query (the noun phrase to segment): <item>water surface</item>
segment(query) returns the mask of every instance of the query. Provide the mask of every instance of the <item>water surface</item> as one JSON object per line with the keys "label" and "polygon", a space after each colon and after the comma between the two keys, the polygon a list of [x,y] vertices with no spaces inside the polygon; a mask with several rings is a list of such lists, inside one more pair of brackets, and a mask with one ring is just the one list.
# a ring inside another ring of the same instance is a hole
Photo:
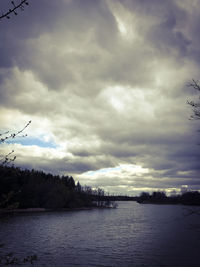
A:
{"label": "water surface", "polygon": [[119,202],[118,209],[101,209],[64,212],[54,212],[25,214],[19,214],[11,216],[3,216],[0,220],[0,242],[6,245],[1,249],[5,252],[13,252],[18,257],[24,257],[30,255],[37,254],[39,260],[33,265],[38,266],[56,266],[60,267],[65,266],[125,266],[138,267],[142,266],[161,267],[195,267],[200,266],[200,216],[196,215],[188,215],[191,209],[200,209],[197,207],[192,208],[179,205],[154,205],[150,204],[142,205],[135,202]]}

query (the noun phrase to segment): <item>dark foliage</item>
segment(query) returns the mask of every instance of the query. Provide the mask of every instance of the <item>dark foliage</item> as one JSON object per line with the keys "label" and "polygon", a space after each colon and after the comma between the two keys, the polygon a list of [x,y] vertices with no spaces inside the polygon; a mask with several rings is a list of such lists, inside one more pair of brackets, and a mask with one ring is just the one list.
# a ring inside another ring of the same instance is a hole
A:
{"label": "dark foliage", "polygon": [[180,195],[172,196],[165,196],[167,195],[163,192],[153,192],[150,196],[150,194],[146,192],[142,192],[140,196],[138,198],[138,202],[146,204],[144,203],[170,204],[175,204],[194,205],[200,205],[200,193],[197,191],[189,191],[191,192],[187,192]]}
{"label": "dark foliage", "polygon": [[91,187],[82,187],[78,181],[77,186],[72,176],[56,176],[48,173],[48,174],[41,171],[31,170],[23,170],[14,166],[10,167],[4,165],[0,165],[0,209],[33,208],[60,209],[69,208],[91,207],[93,206],[102,207],[113,205],[107,197],[102,189],[92,190]]}

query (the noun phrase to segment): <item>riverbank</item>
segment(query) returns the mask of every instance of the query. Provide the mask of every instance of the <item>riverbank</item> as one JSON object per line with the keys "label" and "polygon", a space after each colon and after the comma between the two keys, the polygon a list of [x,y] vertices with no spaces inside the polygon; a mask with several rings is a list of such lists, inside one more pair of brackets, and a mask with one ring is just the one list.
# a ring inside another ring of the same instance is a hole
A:
{"label": "riverbank", "polygon": [[138,200],[137,203],[142,204],[149,204],[164,205],[178,205],[193,206],[200,206],[200,205],[199,201],[198,203],[192,202],[179,202],[163,201],[164,202],[160,201],[144,201]]}
{"label": "riverbank", "polygon": [[115,207],[109,206],[111,207],[105,206],[103,206],[99,207],[96,206],[92,207],[83,207],[71,208],[53,209],[39,208],[35,208],[17,209],[0,209],[0,216],[1,214],[12,213],[26,213],[43,212],[49,212],[62,211],[60,212],[67,211],[77,211],[84,210],[101,209],[113,209],[117,207]]}

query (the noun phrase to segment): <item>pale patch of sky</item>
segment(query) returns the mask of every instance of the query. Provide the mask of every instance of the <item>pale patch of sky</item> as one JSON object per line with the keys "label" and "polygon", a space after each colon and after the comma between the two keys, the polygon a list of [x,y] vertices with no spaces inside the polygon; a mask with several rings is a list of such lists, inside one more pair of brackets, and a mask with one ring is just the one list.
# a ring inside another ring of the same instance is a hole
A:
{"label": "pale patch of sky", "polygon": [[26,137],[26,138],[21,137],[20,139],[20,137],[15,139],[9,140],[5,143],[12,144],[20,144],[24,146],[33,146],[33,145],[35,146],[42,147],[57,148],[58,146],[53,142],[44,140],[37,138]]}

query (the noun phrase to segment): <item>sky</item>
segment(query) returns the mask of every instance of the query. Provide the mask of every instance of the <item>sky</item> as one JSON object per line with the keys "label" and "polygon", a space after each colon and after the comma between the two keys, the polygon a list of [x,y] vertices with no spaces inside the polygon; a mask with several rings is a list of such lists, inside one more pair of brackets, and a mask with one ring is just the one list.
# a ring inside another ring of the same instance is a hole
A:
{"label": "sky", "polygon": [[[192,79],[200,80],[200,37],[199,33],[200,15],[199,0],[59,0],[55,1],[43,0],[30,0],[29,5],[9,19],[0,19],[0,133],[20,131],[31,119],[31,124],[23,131],[28,137],[19,137],[0,145],[0,152],[2,156],[14,150],[17,157],[14,165],[24,168],[32,168],[61,175],[71,175],[83,185],[102,188],[107,192],[118,194],[137,195],[144,191],[164,190],[168,193],[178,192],[183,189],[200,190],[199,121],[188,120],[192,114],[191,106],[187,105],[187,100],[197,99],[198,95],[193,88],[187,87]],[[11,7],[10,1],[1,0],[0,9],[3,13]]]}

